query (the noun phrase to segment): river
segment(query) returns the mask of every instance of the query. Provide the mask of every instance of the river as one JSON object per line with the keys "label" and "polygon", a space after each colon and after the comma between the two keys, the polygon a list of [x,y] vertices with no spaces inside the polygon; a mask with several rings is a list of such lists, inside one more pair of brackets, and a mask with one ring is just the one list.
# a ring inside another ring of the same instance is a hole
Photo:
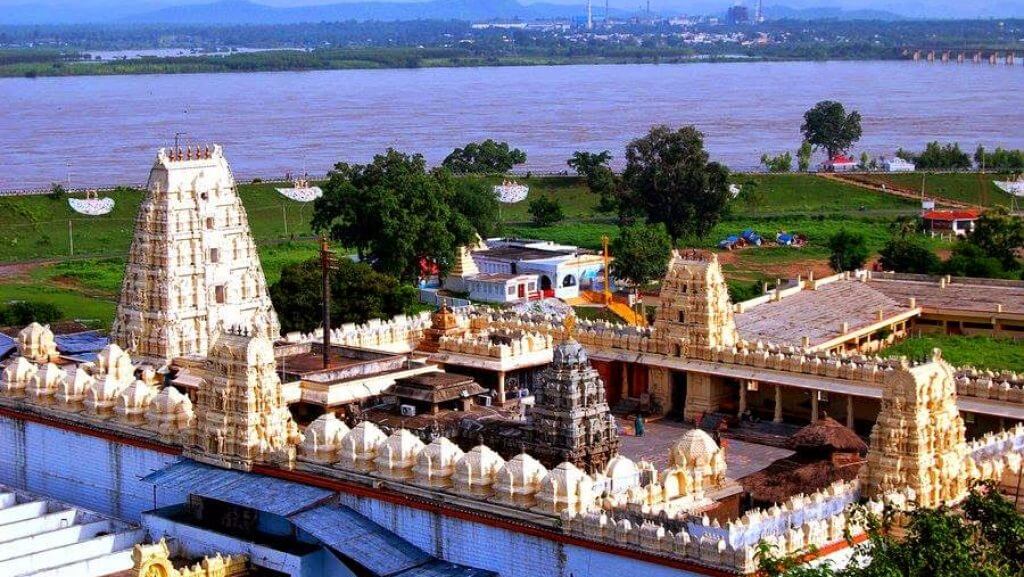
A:
{"label": "river", "polygon": [[192,142],[221,142],[239,178],[304,171],[322,175],[336,161],[363,162],[387,147],[424,154],[431,163],[439,162],[454,146],[489,137],[507,141],[529,153],[528,170],[561,171],[573,150],[611,150],[620,162],[625,144],[654,124],[695,125],[705,132],[712,157],[738,169],[755,167],[761,154],[796,149],[802,113],[820,99],[835,99],[862,113],[864,135],[856,150],[878,155],[890,154],[898,147],[919,148],[929,140],[958,141],[971,152],[978,145],[1024,148],[1024,73],[1019,66],[898,62],[699,63],[675,65],[632,65],[324,71],[309,72],[0,79],[0,189],[41,187],[58,180],[79,187],[143,182],[157,147],[171,144],[179,131]]}

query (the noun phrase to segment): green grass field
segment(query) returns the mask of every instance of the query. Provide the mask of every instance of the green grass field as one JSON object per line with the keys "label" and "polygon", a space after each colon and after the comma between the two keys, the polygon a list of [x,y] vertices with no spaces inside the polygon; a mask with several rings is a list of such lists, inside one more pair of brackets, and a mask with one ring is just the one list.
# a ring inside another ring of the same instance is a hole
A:
{"label": "green grass field", "polygon": [[912,359],[920,359],[929,357],[933,348],[941,348],[943,358],[955,366],[970,365],[980,369],[1024,371],[1024,345],[1013,340],[976,336],[967,337],[963,336],[928,335],[910,338],[885,350],[883,354],[889,356],[906,356]]}
{"label": "green grass field", "polygon": [[966,173],[903,173],[901,174],[879,174],[868,177],[873,181],[914,191],[924,190],[926,195],[938,199],[948,199],[988,207],[1003,206],[1012,207],[1014,197],[994,186],[993,181],[1012,179],[1009,175]]}
{"label": "green grass field", "polygon": [[[84,216],[72,211],[66,200],[52,200],[46,196],[16,197],[0,198],[0,211],[11,219],[0,230],[0,262],[61,258],[71,256],[79,257],[84,256],[120,256],[127,252],[142,193],[134,190],[122,189],[115,192],[103,192],[102,196],[109,196],[115,200],[115,208],[110,214],[101,216]],[[239,190],[256,242],[278,241],[293,237],[308,237],[311,233],[309,225],[312,206],[286,199],[274,190],[274,185],[266,184],[239,184]]]}
{"label": "green grass field", "polygon": [[[0,228],[0,262],[48,261],[20,277],[0,279],[0,301],[35,299],[55,303],[76,318],[96,318],[109,323],[123,275],[124,260],[141,196],[139,191],[123,190],[111,194],[116,202],[114,213],[98,218],[74,214],[64,200],[56,201],[43,196],[0,199],[0,210],[12,216],[12,225]],[[732,253],[724,267],[732,279],[743,281],[781,276],[827,259],[826,240],[842,227],[864,233],[875,251],[888,239],[888,222],[896,215],[915,211],[913,202],[808,175],[734,175],[739,184],[758,183],[761,200],[755,207],[740,199],[732,208],[731,215],[705,239],[688,239],[683,245],[713,248],[719,240],[751,226],[769,239],[782,229],[807,235],[809,242],[807,248],[755,248]],[[544,239],[599,250],[604,235],[614,238],[619,230],[612,216],[596,213],[597,196],[590,193],[582,179],[574,177],[518,178],[532,189],[528,200],[501,208],[505,234]],[[269,284],[277,281],[284,266],[310,258],[317,254],[308,223],[313,207],[286,200],[274,190],[274,184],[239,184],[239,188]],[[529,225],[528,203],[539,194],[559,199],[568,218],[554,226],[539,228]],[[73,224],[74,258],[69,258],[68,220]],[[502,177],[481,177],[487,186],[499,183]]]}

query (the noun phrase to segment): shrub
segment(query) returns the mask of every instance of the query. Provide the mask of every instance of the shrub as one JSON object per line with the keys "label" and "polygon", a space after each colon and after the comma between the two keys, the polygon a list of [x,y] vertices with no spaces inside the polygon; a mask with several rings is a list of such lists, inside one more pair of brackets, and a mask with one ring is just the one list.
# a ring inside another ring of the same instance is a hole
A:
{"label": "shrub", "polygon": [[863,234],[850,232],[842,229],[829,239],[828,244],[830,251],[829,263],[832,268],[837,272],[853,270],[862,268],[870,255],[866,240]]}
{"label": "shrub", "polygon": [[46,324],[58,321],[64,318],[63,310],[51,303],[32,301],[18,301],[4,305],[0,305],[0,326],[10,326],[19,327],[35,322]]}
{"label": "shrub", "polygon": [[545,196],[540,196],[530,202],[528,211],[531,216],[533,224],[540,227],[552,225],[564,219],[564,213],[559,201]]}

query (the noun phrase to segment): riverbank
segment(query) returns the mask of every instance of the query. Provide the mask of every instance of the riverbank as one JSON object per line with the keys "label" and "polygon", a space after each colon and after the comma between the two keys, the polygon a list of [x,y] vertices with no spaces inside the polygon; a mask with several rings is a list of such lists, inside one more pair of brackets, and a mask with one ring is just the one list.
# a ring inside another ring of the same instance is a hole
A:
{"label": "riverbank", "polygon": [[767,62],[904,60],[894,52],[890,58],[880,58],[876,55],[862,58],[850,57],[794,56],[784,57],[760,55],[754,53],[725,55],[698,53],[691,49],[641,49],[625,51],[611,51],[607,54],[567,54],[543,53],[511,55],[477,55],[463,50],[397,48],[393,49],[326,49],[307,51],[288,49],[218,55],[151,57],[106,61],[70,60],[58,56],[51,61],[12,62],[0,65],[0,77],[15,78],[176,74],[363,70],[537,66],[656,64]]}

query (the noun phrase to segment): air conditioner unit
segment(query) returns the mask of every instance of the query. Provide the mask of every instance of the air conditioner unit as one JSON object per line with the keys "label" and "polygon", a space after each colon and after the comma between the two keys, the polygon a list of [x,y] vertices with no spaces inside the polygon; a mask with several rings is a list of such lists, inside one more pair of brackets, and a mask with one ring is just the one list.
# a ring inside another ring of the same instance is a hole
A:
{"label": "air conditioner unit", "polygon": [[489,395],[477,395],[477,404],[487,407],[492,406],[492,397]]}
{"label": "air conditioner unit", "polygon": [[405,417],[412,417],[416,416],[416,406],[404,404],[400,406],[400,414]]}

